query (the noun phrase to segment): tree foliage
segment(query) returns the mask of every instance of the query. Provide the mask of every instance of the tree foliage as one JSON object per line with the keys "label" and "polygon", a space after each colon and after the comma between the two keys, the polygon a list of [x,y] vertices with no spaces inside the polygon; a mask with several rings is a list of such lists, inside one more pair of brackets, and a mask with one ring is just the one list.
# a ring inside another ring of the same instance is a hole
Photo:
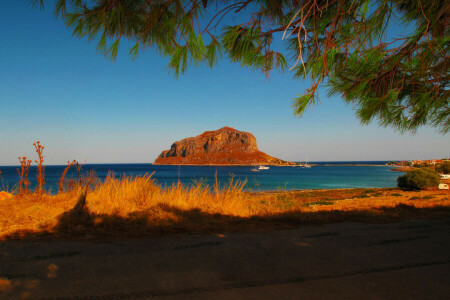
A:
{"label": "tree foliage", "polygon": [[436,171],[444,174],[450,174],[450,162],[444,162],[443,164],[439,165],[436,169]]}
{"label": "tree foliage", "polygon": [[440,182],[440,178],[433,170],[426,168],[419,168],[421,169],[416,169],[409,171],[404,175],[398,177],[397,181],[398,185],[401,189],[410,190],[419,190],[423,189],[427,187],[434,187],[438,186]]}
{"label": "tree foliage", "polygon": [[[186,71],[188,67],[202,63],[212,66],[224,53],[232,62],[267,73],[274,69],[284,71],[289,68],[295,78],[311,77],[313,84],[301,95],[293,100],[294,113],[301,116],[309,106],[317,102],[319,85],[328,85],[329,95],[339,95],[354,108],[357,116],[364,125],[376,119],[380,125],[393,127],[397,130],[414,132],[421,125],[432,125],[445,134],[450,128],[449,89],[449,51],[450,47],[449,22],[450,3],[443,0],[202,0],[55,0],[55,11],[73,31],[75,37],[98,40],[97,51],[114,60],[118,52],[121,38],[126,38],[135,42],[129,53],[134,59],[145,47],[154,47],[170,58],[169,66],[177,76]],[[393,22],[408,27],[403,36],[387,37],[388,28]],[[277,47],[276,39],[285,41],[284,47]],[[30,0],[44,6],[45,0]],[[230,15],[241,21],[233,21]]]}

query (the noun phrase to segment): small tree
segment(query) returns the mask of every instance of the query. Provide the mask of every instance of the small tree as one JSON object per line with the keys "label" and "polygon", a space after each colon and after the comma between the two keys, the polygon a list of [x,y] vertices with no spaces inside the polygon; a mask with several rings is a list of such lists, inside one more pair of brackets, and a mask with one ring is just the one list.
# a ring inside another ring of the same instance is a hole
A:
{"label": "small tree", "polygon": [[440,181],[440,177],[433,171],[429,169],[425,168],[420,168],[422,169],[417,169],[409,171],[404,175],[398,177],[397,181],[398,185],[401,189],[408,190],[419,190],[423,189],[427,187],[434,187],[438,185]]}
{"label": "small tree", "polygon": [[437,167],[437,171],[444,174],[450,174],[450,162],[446,162],[441,165]]}

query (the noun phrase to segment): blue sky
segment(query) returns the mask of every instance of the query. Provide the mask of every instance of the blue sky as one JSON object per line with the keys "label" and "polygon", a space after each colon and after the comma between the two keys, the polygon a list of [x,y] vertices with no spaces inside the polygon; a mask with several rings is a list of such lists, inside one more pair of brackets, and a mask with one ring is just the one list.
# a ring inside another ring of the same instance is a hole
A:
{"label": "blue sky", "polygon": [[113,63],[96,53],[96,43],[76,39],[64,25],[54,17],[50,7],[44,10],[33,9],[24,1],[0,1],[0,165],[18,165],[17,157],[24,155],[35,158],[32,143],[38,140],[44,145],[47,164],[63,164],[73,159],[89,163],[152,163],[162,150],[168,149],[174,141],[226,126],[254,133],[261,151],[286,160],[301,161],[307,156],[309,161],[338,160],[383,160],[439,158],[450,155],[450,138],[437,133],[434,128],[421,128],[416,135],[403,135],[377,125],[361,126],[353,113],[352,107],[348,106],[338,97],[328,98],[325,88],[321,92],[321,104],[312,108],[300,119],[293,116],[292,99],[309,87],[309,82],[292,79],[289,73],[280,74],[273,72],[268,80],[261,73],[242,68],[223,59],[212,69],[202,66],[190,69],[177,80],[167,69],[168,59],[148,48],[134,62],[128,54],[129,44],[122,44],[117,61]]}

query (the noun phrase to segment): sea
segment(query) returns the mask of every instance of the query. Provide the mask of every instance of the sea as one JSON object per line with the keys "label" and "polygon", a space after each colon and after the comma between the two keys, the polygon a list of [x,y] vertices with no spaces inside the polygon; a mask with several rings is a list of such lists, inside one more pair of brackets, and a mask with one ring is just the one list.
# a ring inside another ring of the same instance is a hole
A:
{"label": "sea", "polygon": [[[100,180],[104,180],[108,174],[112,174],[117,178],[124,176],[141,176],[145,174],[150,174],[157,184],[163,187],[169,187],[179,182],[187,186],[200,183],[212,186],[217,180],[222,187],[227,185],[231,180],[245,182],[244,191],[276,191],[314,189],[365,188],[376,188],[395,187],[399,176],[403,174],[402,172],[392,171],[392,167],[385,166],[386,161],[323,161],[309,163],[316,165],[310,168],[305,168],[286,166],[270,166],[270,169],[253,172],[254,166],[172,166],[154,165],[149,163],[133,164],[86,164],[81,166],[81,174],[87,174],[93,171]],[[20,180],[17,170],[18,166],[0,166],[0,190],[6,190],[12,192],[16,191]],[[54,166],[45,166],[45,189],[50,193],[56,193],[58,189],[58,182],[66,165]],[[36,185],[36,166],[30,166],[29,178],[33,190]],[[65,178],[77,178],[76,167],[72,167]]]}

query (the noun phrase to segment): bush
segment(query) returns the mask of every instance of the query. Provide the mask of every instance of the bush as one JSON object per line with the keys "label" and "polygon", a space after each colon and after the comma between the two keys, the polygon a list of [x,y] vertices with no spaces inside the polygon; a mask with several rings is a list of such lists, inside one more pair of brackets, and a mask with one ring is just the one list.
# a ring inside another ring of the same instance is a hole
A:
{"label": "bush", "polygon": [[446,162],[441,165],[437,167],[437,171],[442,173],[445,174],[450,174],[450,163],[448,162]]}
{"label": "bush", "polygon": [[398,187],[405,190],[418,190],[422,189],[426,187],[433,187],[437,186],[440,182],[440,177],[432,170],[425,168],[420,168],[422,169],[417,169],[409,171],[404,175],[397,178]]}

